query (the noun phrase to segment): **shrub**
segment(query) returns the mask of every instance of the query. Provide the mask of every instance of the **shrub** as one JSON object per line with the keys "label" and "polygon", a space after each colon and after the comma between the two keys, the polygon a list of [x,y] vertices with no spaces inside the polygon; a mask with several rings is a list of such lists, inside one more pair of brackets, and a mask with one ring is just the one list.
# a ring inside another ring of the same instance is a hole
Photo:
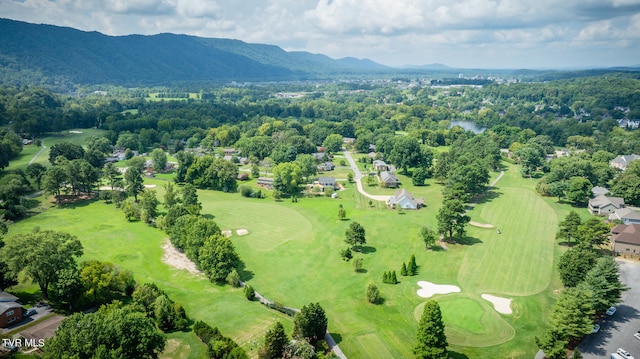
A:
{"label": "shrub", "polygon": [[253,301],[255,298],[255,291],[252,287],[252,286],[247,284],[246,286],[245,284],[244,293],[245,297],[250,301]]}
{"label": "shrub", "polygon": [[374,283],[369,283],[366,290],[366,298],[368,302],[374,304],[378,304],[380,301],[380,295],[379,291],[377,287]]}
{"label": "shrub", "polygon": [[254,196],[254,192],[252,188],[246,185],[241,185],[239,189],[242,196],[245,197],[250,198]]}
{"label": "shrub", "polygon": [[234,287],[239,287],[241,282],[240,277],[236,269],[234,268],[229,274],[226,278],[226,282],[230,285]]}

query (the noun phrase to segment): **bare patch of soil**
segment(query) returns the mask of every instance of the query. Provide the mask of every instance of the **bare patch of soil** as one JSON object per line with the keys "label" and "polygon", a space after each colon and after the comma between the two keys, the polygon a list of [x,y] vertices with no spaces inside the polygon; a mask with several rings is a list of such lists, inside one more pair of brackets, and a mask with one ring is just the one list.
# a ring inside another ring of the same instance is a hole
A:
{"label": "bare patch of soil", "polygon": [[175,248],[168,239],[165,239],[165,243],[161,246],[164,251],[162,258],[162,261],[172,267],[178,269],[182,269],[186,270],[192,274],[197,275],[203,274],[190,259],[188,259],[186,255]]}

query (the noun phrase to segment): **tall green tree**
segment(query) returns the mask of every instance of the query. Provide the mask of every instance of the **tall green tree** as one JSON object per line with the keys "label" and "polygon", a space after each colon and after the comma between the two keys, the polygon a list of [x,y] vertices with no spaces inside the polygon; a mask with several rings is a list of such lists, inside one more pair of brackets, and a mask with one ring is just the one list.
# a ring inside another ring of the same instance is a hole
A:
{"label": "tall green tree", "polygon": [[561,254],[558,264],[558,270],[562,281],[565,287],[575,287],[585,278],[586,274],[593,266],[596,262],[598,257],[597,253],[590,244],[585,243],[581,243]]}
{"label": "tall green tree", "polygon": [[7,265],[11,273],[17,274],[23,272],[39,285],[44,300],[50,299],[48,293],[50,285],[58,280],[59,273],[64,269],[72,268],[76,266],[75,258],[83,254],[82,245],[76,237],[64,232],[49,230],[40,230],[36,228],[32,232],[8,237],[5,242],[5,246],[0,251],[0,256]]}
{"label": "tall green tree", "polygon": [[303,306],[300,312],[295,314],[294,319],[294,326],[293,337],[297,339],[305,339],[310,343],[315,346],[319,340],[324,339],[327,330],[328,320],[324,311],[318,303],[310,303],[309,305]]}
{"label": "tall green tree", "polygon": [[207,238],[202,246],[199,250],[198,262],[201,269],[205,272],[212,282],[224,283],[227,277],[237,265],[239,258],[230,239],[219,234],[213,235]]}
{"label": "tall green tree", "polygon": [[352,246],[352,250],[357,251],[360,246],[366,243],[366,232],[364,228],[359,222],[352,221],[349,226],[345,232],[345,242]]}
{"label": "tall green tree", "polygon": [[454,233],[455,233],[457,237],[461,237],[465,235],[466,231],[465,227],[470,220],[470,217],[466,215],[466,211],[463,202],[459,200],[454,199],[452,200],[445,200],[436,217],[438,221],[438,231],[439,233],[448,237],[450,241],[453,241]]}
{"label": "tall green tree", "polygon": [[610,233],[610,229],[604,221],[599,218],[595,217],[591,217],[578,227],[576,235],[577,239],[582,242],[588,243],[594,245],[601,245],[609,241]]}
{"label": "tall green tree", "polygon": [[156,172],[160,172],[164,171],[167,164],[167,157],[166,152],[159,148],[157,148],[152,151],[150,155],[152,160],[153,170]]}
{"label": "tall green tree", "polygon": [[38,163],[30,163],[26,169],[26,173],[35,180],[38,188],[39,190],[41,186],[42,179],[46,171],[46,169],[42,164]]}
{"label": "tall green tree", "polygon": [[148,222],[157,216],[157,207],[160,203],[156,195],[156,191],[152,189],[147,188],[142,191],[140,199],[141,215],[143,221]]}
{"label": "tall green tree", "polygon": [[138,201],[138,194],[143,191],[144,188],[142,176],[140,170],[134,167],[129,167],[126,171],[124,176],[125,180],[125,190],[128,195],[132,195],[136,204]]}
{"label": "tall green tree", "polygon": [[264,344],[259,353],[258,357],[261,359],[273,359],[282,358],[286,345],[290,342],[285,332],[284,326],[279,321],[272,324],[267,330],[265,334]]}
{"label": "tall green tree", "polygon": [[622,300],[622,292],[628,289],[621,282],[619,276],[619,268],[613,257],[607,256],[598,258],[595,265],[587,273],[583,281],[579,286],[584,285],[586,289],[590,290],[593,295],[593,302],[592,306],[597,313],[603,313],[607,308],[619,304]]}
{"label": "tall green tree", "polygon": [[62,156],[69,160],[79,159],[83,159],[85,152],[83,147],[79,145],[69,142],[60,142],[51,146],[49,150],[49,162],[54,165],[58,156]]}
{"label": "tall green tree", "polygon": [[591,291],[581,288],[566,288],[560,295],[549,318],[549,323],[551,327],[559,330],[570,340],[583,337],[585,335],[590,334],[593,328],[593,316],[595,312],[592,306],[592,299],[593,295]]}
{"label": "tall green tree", "polygon": [[571,210],[567,216],[559,224],[559,230],[556,234],[556,239],[566,239],[569,245],[571,245],[571,239],[577,235],[578,229],[582,223],[582,221],[578,213],[573,210]]}
{"label": "tall green tree", "polygon": [[425,244],[426,249],[432,248],[436,243],[437,239],[437,236],[435,232],[428,226],[422,226],[420,234],[421,238]]}
{"label": "tall green tree", "polygon": [[64,186],[68,180],[67,172],[62,168],[58,166],[53,166],[48,168],[43,177],[43,187],[46,193],[55,195],[56,199],[56,203],[60,203],[61,197],[61,191]]}
{"label": "tall green tree", "polygon": [[439,304],[434,300],[430,300],[426,302],[422,316],[418,325],[417,342],[414,347],[413,352],[417,358],[426,359],[448,359],[448,353],[447,348],[448,344],[445,333],[445,328]]}

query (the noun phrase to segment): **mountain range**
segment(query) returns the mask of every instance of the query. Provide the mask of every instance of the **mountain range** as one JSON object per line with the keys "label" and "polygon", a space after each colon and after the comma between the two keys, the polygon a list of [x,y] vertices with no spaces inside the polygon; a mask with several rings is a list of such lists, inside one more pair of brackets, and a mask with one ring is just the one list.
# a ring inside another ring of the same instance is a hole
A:
{"label": "mountain range", "polygon": [[305,52],[288,52],[274,45],[251,44],[238,40],[173,34],[110,36],[95,32],[88,32],[66,27],[36,24],[0,18],[0,73],[0,79],[4,84],[38,78],[44,82],[69,82],[77,84],[111,84],[131,86],[164,85],[183,82],[196,82],[209,83],[234,81],[269,81],[300,80],[330,76],[343,73],[359,73],[391,69],[367,59],[346,58],[334,59],[324,55]]}

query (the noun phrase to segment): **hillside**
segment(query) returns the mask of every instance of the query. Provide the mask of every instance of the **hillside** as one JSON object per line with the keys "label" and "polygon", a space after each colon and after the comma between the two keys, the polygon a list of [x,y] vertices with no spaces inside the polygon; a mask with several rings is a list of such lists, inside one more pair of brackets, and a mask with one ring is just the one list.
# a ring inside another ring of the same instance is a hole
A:
{"label": "hillside", "polygon": [[381,70],[387,68],[371,61],[349,58],[337,60],[321,55],[302,52],[287,52],[277,46],[258,44],[249,44],[238,40],[207,38],[174,34],[109,36],[96,32],[86,32],[70,28],[47,25],[39,25],[6,19],[0,19],[0,75],[0,82],[10,84],[52,84],[68,82],[78,84],[111,84],[132,86],[166,85],[184,82],[214,83],[232,81],[262,81],[307,79],[329,74]]}

